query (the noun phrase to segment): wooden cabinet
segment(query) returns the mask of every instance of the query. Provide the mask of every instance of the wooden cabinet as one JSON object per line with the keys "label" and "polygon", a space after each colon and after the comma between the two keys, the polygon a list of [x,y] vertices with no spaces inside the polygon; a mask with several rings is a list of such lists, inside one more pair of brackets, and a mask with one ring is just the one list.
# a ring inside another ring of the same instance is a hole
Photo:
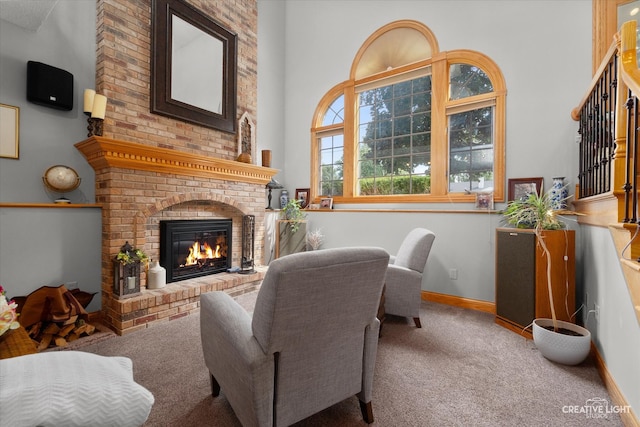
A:
{"label": "wooden cabinet", "polygon": [[[548,261],[533,229],[498,228],[496,234],[496,323],[519,333],[536,318],[552,318],[547,284],[547,271]],[[573,322],[571,318],[575,311],[575,230],[551,230],[542,232],[542,236],[551,256],[550,272],[555,312],[558,319]],[[526,330],[523,335],[531,336],[530,330]]]}

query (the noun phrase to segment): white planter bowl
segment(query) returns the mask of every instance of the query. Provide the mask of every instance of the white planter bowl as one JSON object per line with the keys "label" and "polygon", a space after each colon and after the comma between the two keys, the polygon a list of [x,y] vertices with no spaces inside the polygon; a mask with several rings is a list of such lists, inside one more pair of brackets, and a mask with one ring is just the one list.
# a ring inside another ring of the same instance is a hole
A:
{"label": "white planter bowl", "polygon": [[553,326],[553,319],[535,319],[533,323],[533,337],[535,345],[544,357],[555,362],[567,365],[575,365],[584,361],[589,354],[591,342],[591,336],[590,331],[580,326],[568,322],[557,320],[559,327],[579,333],[582,336],[574,336],[562,334],[545,329],[545,327]]}

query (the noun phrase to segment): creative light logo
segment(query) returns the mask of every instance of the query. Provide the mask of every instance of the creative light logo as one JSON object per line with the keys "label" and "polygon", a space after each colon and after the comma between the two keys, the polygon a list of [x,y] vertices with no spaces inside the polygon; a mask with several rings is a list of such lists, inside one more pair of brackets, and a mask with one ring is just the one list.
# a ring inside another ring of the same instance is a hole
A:
{"label": "creative light logo", "polygon": [[585,405],[581,406],[575,405],[566,405],[562,407],[562,412],[566,414],[584,414],[586,418],[592,419],[597,418],[607,418],[611,414],[616,414],[629,413],[631,409],[628,405],[621,406],[619,405],[610,405],[607,399],[599,397],[595,397],[586,400]]}

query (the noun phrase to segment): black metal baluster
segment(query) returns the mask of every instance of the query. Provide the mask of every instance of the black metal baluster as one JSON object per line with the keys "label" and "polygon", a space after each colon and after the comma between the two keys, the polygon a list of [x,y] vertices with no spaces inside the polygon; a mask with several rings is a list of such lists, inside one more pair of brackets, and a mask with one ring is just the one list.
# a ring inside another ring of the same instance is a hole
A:
{"label": "black metal baluster", "polygon": [[630,203],[630,192],[632,187],[630,182],[631,172],[631,168],[632,142],[631,138],[633,125],[632,124],[632,115],[635,115],[634,102],[631,91],[629,91],[628,96],[629,96],[625,104],[625,108],[627,109],[627,119],[626,136],[627,150],[625,164],[625,183],[623,187],[625,194],[625,212],[623,220],[624,223],[628,223],[630,219],[629,217]]}

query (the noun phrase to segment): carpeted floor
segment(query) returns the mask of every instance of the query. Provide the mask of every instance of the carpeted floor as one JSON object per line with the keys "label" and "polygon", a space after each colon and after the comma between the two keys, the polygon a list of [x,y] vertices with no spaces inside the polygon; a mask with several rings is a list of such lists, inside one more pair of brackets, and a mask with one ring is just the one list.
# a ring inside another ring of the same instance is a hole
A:
{"label": "carpeted floor", "polygon": [[[520,426],[623,426],[619,415],[611,413],[602,418],[589,418],[583,413],[566,413],[571,410],[581,410],[593,399],[610,399],[591,360],[577,366],[565,366],[549,362],[540,355],[532,342],[495,324],[492,315],[423,301],[421,317],[423,328],[418,330],[409,319],[390,317],[384,325],[377,356],[373,403],[375,426]],[[145,427],[166,426],[241,426],[222,393],[216,400],[211,397],[208,376],[203,359],[199,333],[199,315],[192,315],[120,337],[105,339],[76,349],[108,356],[127,356],[133,360],[135,379],[153,393],[156,400]],[[298,427],[323,426],[364,426],[357,399],[353,397],[298,423]],[[250,312],[255,296],[255,292],[237,297],[238,302]]]}

